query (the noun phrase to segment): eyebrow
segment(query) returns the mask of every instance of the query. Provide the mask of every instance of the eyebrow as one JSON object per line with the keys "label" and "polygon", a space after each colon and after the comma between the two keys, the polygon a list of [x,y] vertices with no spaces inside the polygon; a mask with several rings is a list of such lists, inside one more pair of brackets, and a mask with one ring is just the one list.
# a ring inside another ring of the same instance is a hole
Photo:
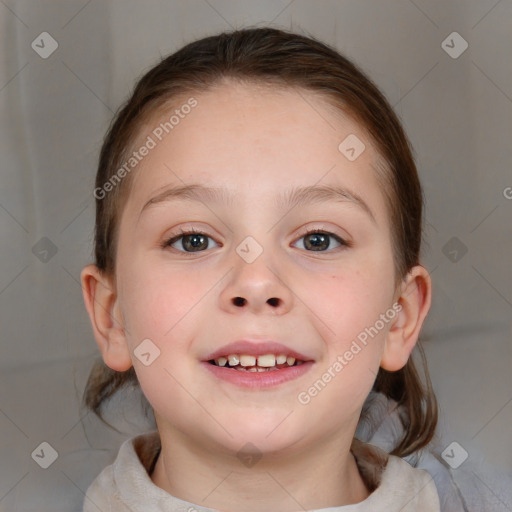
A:
{"label": "eyebrow", "polygon": [[[372,211],[365,201],[357,194],[343,187],[328,185],[313,185],[315,186],[294,187],[277,196],[275,202],[278,208],[290,210],[308,203],[318,203],[329,201],[355,204],[359,207],[376,223],[376,219]],[[187,185],[166,187],[145,203],[138,217],[149,207],[165,202],[177,200],[185,200],[206,203],[217,203],[232,204],[234,196],[227,189],[215,187],[208,187],[201,184],[191,184]]]}

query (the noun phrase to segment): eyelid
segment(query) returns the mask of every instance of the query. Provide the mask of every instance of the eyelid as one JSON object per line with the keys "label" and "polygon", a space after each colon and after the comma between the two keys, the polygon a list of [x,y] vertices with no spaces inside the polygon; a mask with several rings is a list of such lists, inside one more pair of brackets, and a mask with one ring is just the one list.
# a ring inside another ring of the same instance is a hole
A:
{"label": "eyelid", "polygon": [[194,234],[198,234],[207,236],[215,241],[220,244],[221,242],[219,241],[222,237],[217,230],[213,229],[207,224],[201,223],[201,225],[199,226],[179,225],[178,227],[174,227],[169,230],[170,234],[164,236],[164,243],[172,239],[187,235]]}

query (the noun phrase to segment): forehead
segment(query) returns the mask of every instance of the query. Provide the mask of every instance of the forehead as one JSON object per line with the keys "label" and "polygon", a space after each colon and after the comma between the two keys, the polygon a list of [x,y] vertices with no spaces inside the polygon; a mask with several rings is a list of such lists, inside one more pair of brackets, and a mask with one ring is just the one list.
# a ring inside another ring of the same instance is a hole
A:
{"label": "forehead", "polygon": [[[182,97],[177,101],[173,101],[172,109],[152,117],[142,131],[138,141],[144,141],[149,135],[156,144],[138,165],[134,175],[128,203],[139,210],[154,193],[166,186],[199,183],[227,190],[235,202],[260,202],[287,191],[292,187],[308,187],[316,185],[342,186],[365,198],[366,202],[372,203],[378,217],[384,215],[385,204],[374,165],[378,157],[364,128],[346,113],[331,106],[324,97],[306,90],[228,82],[207,91]],[[364,144],[364,151],[351,162],[344,152],[347,140]],[[192,97],[198,103],[192,110],[184,109],[177,124],[169,127],[170,117]],[[162,132],[161,141],[153,134]]]}

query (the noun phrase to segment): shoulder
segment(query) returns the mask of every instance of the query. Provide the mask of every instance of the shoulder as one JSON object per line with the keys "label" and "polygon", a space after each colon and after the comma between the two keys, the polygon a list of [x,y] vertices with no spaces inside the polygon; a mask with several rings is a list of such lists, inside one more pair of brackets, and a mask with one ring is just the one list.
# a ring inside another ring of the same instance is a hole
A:
{"label": "shoulder", "polygon": [[89,487],[86,492],[83,507],[83,512],[95,512],[98,510],[112,510],[112,503],[113,495],[115,492],[115,485],[113,475],[113,467],[112,465],[105,468],[96,478]]}
{"label": "shoulder", "polygon": [[398,457],[390,455],[388,464],[381,483],[381,492],[399,503],[403,503],[402,512],[439,512],[440,508],[439,498],[436,486],[433,478],[427,471],[412,467],[409,463]]}
{"label": "shoulder", "polygon": [[402,512],[439,512],[440,508],[437,490],[433,479],[428,472],[414,468],[407,462],[398,457],[390,455],[375,446],[355,440],[351,450],[356,460],[361,475],[371,493],[369,497],[359,505],[361,510],[384,511],[400,510]]}
{"label": "shoulder", "polygon": [[87,490],[84,501],[83,512],[96,512],[100,510],[115,512],[127,512],[132,510],[129,506],[131,500],[136,503],[140,496],[147,496],[148,490],[152,489],[157,491],[162,491],[152,484],[148,471],[160,448],[160,442],[157,432],[151,432],[126,440],[121,446],[115,461],[112,465],[106,467],[94,480]]}

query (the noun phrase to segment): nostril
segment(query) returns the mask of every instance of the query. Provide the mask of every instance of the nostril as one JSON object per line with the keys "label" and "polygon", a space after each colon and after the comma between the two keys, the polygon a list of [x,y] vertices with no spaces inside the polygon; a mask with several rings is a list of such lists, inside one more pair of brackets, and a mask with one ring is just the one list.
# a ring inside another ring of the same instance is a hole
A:
{"label": "nostril", "polygon": [[[236,297],[232,298],[232,301],[235,306],[244,306],[247,301],[245,298],[241,297]],[[273,307],[277,307],[280,303],[280,299],[278,298],[271,298],[267,300],[268,304]]]}

